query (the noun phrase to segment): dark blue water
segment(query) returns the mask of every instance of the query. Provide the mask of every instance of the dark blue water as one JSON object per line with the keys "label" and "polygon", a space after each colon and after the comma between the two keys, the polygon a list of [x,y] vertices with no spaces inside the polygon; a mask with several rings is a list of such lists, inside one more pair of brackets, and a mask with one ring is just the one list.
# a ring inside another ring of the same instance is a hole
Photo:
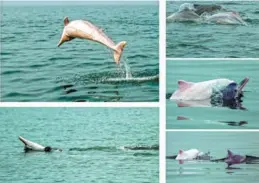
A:
{"label": "dark blue water", "polygon": [[[243,20],[248,24],[247,26],[237,25],[217,25],[210,24],[184,23],[168,22],[166,25],[166,40],[167,44],[166,53],[167,57],[172,58],[237,58],[235,57],[248,58],[259,58],[259,46],[255,40],[259,40],[259,32],[258,34],[259,25],[258,10],[259,2],[248,1],[214,2],[216,1],[209,2],[197,1],[193,1],[188,3],[207,4],[213,4],[222,5],[224,8],[239,12]],[[167,1],[166,11],[168,16],[178,11],[180,5],[187,2],[175,1]]]}
{"label": "dark blue water", "polygon": [[[158,79],[159,68],[158,43],[158,31],[159,23],[158,2],[68,2],[21,2],[17,3],[3,2],[3,19],[1,22],[2,33],[1,66],[2,101],[6,101],[158,101],[158,90],[159,86]],[[63,20],[66,15],[71,20],[84,19],[92,22],[103,29],[106,34],[113,39],[115,43],[122,41],[128,41],[123,53],[122,63],[119,66],[114,63],[113,58],[109,50],[102,45],[86,40],[75,39],[62,45],[59,49],[57,44],[63,31]]]}
{"label": "dark blue water", "polygon": [[[155,108],[0,108],[0,136],[1,140],[0,153],[0,182],[17,182],[21,183],[38,182],[108,182],[122,182],[131,183],[158,182],[159,176],[159,155],[158,151],[159,127],[159,111]],[[45,146],[50,146],[63,149],[63,152],[56,152],[48,153],[42,152],[24,153],[23,149],[24,147],[23,143],[19,141],[18,136],[22,136],[30,140]],[[138,146],[146,148],[142,150],[137,150]]]}

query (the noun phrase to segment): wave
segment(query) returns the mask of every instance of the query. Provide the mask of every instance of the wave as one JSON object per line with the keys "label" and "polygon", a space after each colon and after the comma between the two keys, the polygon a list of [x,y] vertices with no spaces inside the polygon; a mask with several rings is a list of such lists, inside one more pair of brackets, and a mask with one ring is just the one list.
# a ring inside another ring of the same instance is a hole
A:
{"label": "wave", "polygon": [[154,75],[156,76],[139,77],[125,78],[108,78],[100,82],[105,83],[137,83],[141,82],[156,81],[158,82],[159,80],[159,75]]}
{"label": "wave", "polygon": [[[108,152],[123,151],[127,150],[136,151],[140,150],[143,151],[148,151],[146,150],[154,151],[158,151],[159,149],[159,145],[150,145],[152,146],[146,145],[134,145],[132,146],[123,146],[119,147],[113,146],[97,146],[87,147],[83,147],[77,148],[79,147],[70,148],[69,151],[101,151]],[[135,153],[136,157],[138,155],[150,155],[150,153],[143,152],[145,153]]]}
{"label": "wave", "polygon": [[129,150],[159,150],[159,145],[146,146],[144,145],[140,145],[136,146],[122,146],[122,149]]}
{"label": "wave", "polygon": [[111,152],[118,151],[119,149],[114,146],[115,147],[111,146],[92,146],[94,147],[80,148],[76,148],[78,147],[72,148],[70,148],[69,151],[103,151],[108,152],[106,151]]}
{"label": "wave", "polygon": [[156,153],[134,153],[133,156],[137,156],[150,157],[154,157],[152,156],[158,157],[158,154]]}

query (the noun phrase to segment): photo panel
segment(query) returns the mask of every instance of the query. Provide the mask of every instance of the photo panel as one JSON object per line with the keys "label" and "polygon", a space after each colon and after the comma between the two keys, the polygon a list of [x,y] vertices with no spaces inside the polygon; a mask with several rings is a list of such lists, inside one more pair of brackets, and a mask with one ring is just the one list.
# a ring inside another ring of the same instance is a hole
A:
{"label": "photo panel", "polygon": [[37,107],[11,108],[0,107],[0,113],[1,119],[0,138],[2,139],[0,159],[2,159],[0,169],[2,182],[9,182],[18,181],[33,182],[40,180],[47,182],[127,182],[125,183],[159,182],[159,108],[89,108],[57,107],[51,108]]}
{"label": "photo panel", "polygon": [[259,126],[257,120],[259,116],[258,110],[259,100],[257,93],[259,83],[258,74],[259,62],[256,60],[241,60],[237,61],[231,60],[200,60],[167,60],[166,109],[167,129],[253,129],[259,129]]}
{"label": "photo panel", "polygon": [[194,182],[206,182],[215,183],[222,182],[226,183],[241,182],[257,182],[259,176],[258,172],[259,156],[258,140],[259,136],[259,132],[242,132],[226,131],[222,132],[212,131],[190,131],[186,132],[172,131],[167,131],[166,136],[167,136],[166,145],[166,182],[170,183],[171,182],[185,183]]}
{"label": "photo panel", "polygon": [[1,39],[1,99],[5,102],[108,102],[158,102],[159,96],[159,1],[153,1],[43,1],[39,2],[33,1],[24,2],[20,1],[4,1],[2,6],[3,16],[1,23],[2,34]]}
{"label": "photo panel", "polygon": [[166,54],[167,58],[259,58],[258,46],[255,40],[259,40],[259,31],[258,33],[259,25],[258,12],[257,8],[259,4],[259,1],[166,1]]}

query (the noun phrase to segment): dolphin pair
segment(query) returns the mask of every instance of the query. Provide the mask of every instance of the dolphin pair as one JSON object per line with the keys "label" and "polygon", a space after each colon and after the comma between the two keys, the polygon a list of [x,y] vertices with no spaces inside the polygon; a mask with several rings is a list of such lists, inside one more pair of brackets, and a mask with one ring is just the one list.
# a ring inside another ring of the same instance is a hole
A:
{"label": "dolphin pair", "polygon": [[212,162],[224,162],[227,164],[227,168],[228,168],[232,165],[246,163],[248,164],[259,163],[259,157],[246,155],[235,154],[231,151],[229,149],[227,153],[227,157],[219,159],[211,159],[214,157],[210,156],[210,152],[206,153],[204,153],[200,151],[197,149],[189,149],[191,150],[182,151],[184,150],[179,150],[178,155],[174,156],[167,156],[168,159],[173,159],[178,160],[181,165],[184,162],[182,161],[199,160],[208,160]]}
{"label": "dolphin pair", "polygon": [[188,106],[209,106],[213,104],[217,104],[217,102],[221,102],[223,104],[228,104],[234,102],[240,102],[242,97],[243,97],[243,89],[250,79],[246,77],[238,85],[235,81],[223,78],[219,79],[210,80],[196,83],[187,81],[181,80],[178,81],[178,89],[171,95],[170,99],[176,101],[179,107]]}
{"label": "dolphin pair", "polygon": [[17,138],[20,138],[18,139],[24,143],[24,150],[25,152],[34,151],[49,152],[56,150],[61,151],[63,150],[57,148],[53,148],[49,146],[43,146],[39,144],[28,140],[20,136]]}
{"label": "dolphin pair", "polygon": [[64,27],[62,35],[60,40],[58,44],[58,47],[62,45],[65,42],[70,41],[75,38],[85,39],[97,42],[104,45],[114,51],[113,57],[115,62],[119,64],[122,53],[124,48],[126,44],[126,41],[119,42],[117,45],[103,32],[103,30],[92,23],[88,21],[84,20],[75,20],[70,22],[67,16],[64,19]]}
{"label": "dolphin pair", "polygon": [[[167,17],[167,21],[172,22],[192,22],[205,23],[226,24],[234,25],[235,24],[244,25],[248,25],[242,19],[238,13],[230,10],[228,10],[219,5],[203,5],[197,4],[185,3],[180,6],[179,11]],[[216,12],[221,10],[225,11],[223,12]],[[215,12],[217,13],[213,14]]]}

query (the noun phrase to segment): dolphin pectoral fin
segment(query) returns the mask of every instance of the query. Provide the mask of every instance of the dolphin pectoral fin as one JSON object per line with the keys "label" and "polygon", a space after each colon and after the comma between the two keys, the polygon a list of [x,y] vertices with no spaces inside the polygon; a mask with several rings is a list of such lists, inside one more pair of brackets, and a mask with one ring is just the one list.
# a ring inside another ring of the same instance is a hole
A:
{"label": "dolphin pectoral fin", "polygon": [[64,34],[63,34],[57,46],[59,47],[65,42],[71,40],[71,38]]}
{"label": "dolphin pectoral fin", "polygon": [[70,37],[66,35],[62,35],[62,36],[57,46],[59,47],[60,46],[65,42],[70,41],[74,39],[74,37]]}
{"label": "dolphin pectoral fin", "polygon": [[125,42],[127,41],[123,41],[119,42],[115,47],[115,50],[113,55],[114,59],[114,61],[117,63],[115,64],[119,64],[120,60],[123,50],[127,43]]}

